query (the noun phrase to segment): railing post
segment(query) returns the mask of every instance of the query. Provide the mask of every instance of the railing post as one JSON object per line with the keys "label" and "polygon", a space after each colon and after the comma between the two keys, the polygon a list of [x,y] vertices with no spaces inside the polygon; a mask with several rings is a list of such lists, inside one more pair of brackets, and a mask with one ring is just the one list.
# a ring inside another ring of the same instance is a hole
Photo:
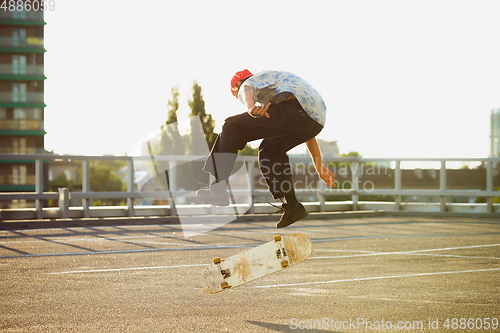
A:
{"label": "railing post", "polygon": [[[133,159],[129,159],[128,161],[127,159],[127,192],[129,193],[134,191],[134,174]],[[134,207],[134,198],[128,197],[127,200],[128,211],[128,215],[129,217],[133,217],[135,216]]]}
{"label": "railing post", "polygon": [[254,199],[253,193],[255,188],[254,179],[254,161],[250,160],[249,162],[248,160],[247,168],[249,180],[249,185],[250,195],[248,199],[248,203],[250,206],[249,210],[250,214],[255,214]]}
{"label": "railing post", "polygon": [[[441,161],[440,178],[440,191],[442,192],[446,192],[447,183],[446,174],[446,161],[442,160],[444,161]],[[445,213],[446,209],[446,204],[447,198],[444,194],[440,196],[440,211]]]}
{"label": "railing post", "polygon": [[177,212],[176,205],[174,200],[174,196],[173,192],[176,191],[177,187],[176,183],[177,175],[177,167],[176,169],[177,162],[174,160],[169,160],[169,168],[168,172],[165,173],[165,176],[168,177],[167,181],[169,186],[170,196],[170,216],[174,217],[177,216]]}
{"label": "railing post", "polygon": [[319,212],[325,212],[325,198],[323,193],[326,189],[326,183],[319,179],[318,182],[318,188],[319,206]]}
{"label": "railing post", "polygon": [[[82,162],[82,193],[86,193],[90,192],[90,161],[87,159],[83,159]],[[83,197],[82,201],[83,213],[83,217],[85,218],[89,218],[90,216],[90,206],[89,199]]]}
{"label": "railing post", "polygon": [[[37,194],[43,194],[43,160],[41,159],[36,159],[35,164],[35,190]],[[43,202],[40,198],[35,200],[36,214],[36,218],[39,219],[43,219]]]}
{"label": "railing post", "polygon": [[359,197],[359,176],[360,172],[359,168],[360,164],[356,159],[354,159],[351,165],[352,181],[352,189],[354,190],[354,194],[352,196],[352,210],[355,211],[359,210],[359,203],[358,205]]}
{"label": "railing post", "polygon": [[170,187],[169,190],[172,191],[172,192],[177,190],[176,180],[177,178],[177,161],[173,160],[169,160],[169,183]]}
{"label": "railing post", "polygon": [[58,192],[59,194],[59,218],[65,219],[69,218],[69,189],[65,188],[59,188]]}
{"label": "railing post", "polygon": [[[209,209],[210,215],[217,215],[216,212],[216,206],[212,205],[208,206],[210,207]],[[209,184],[211,184],[215,179],[215,178],[210,172],[209,174]],[[230,195],[231,197],[231,192]]]}
{"label": "railing post", "polygon": [[[492,192],[493,190],[493,174],[492,161],[490,160],[486,162],[486,191],[488,192]],[[493,213],[493,205],[494,197],[488,195],[487,200],[487,213]]]}
{"label": "railing post", "polygon": [[[394,163],[396,163],[395,168],[395,190],[399,192],[402,188],[402,182],[401,175],[402,177],[401,166],[401,161],[398,160]],[[401,210],[402,206],[401,207],[402,197],[401,195],[395,195],[395,210]]]}

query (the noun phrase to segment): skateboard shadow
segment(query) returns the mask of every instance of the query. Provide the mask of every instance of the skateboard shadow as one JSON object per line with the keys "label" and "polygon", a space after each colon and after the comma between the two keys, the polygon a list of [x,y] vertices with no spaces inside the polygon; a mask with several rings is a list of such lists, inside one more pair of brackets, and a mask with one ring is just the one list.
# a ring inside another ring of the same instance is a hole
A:
{"label": "skateboard shadow", "polygon": [[[293,329],[289,326],[291,325],[286,325],[271,323],[262,322],[249,320],[246,320],[246,322],[251,324],[265,328],[271,330],[279,332],[297,332],[297,329]],[[339,331],[335,332],[335,331],[328,330],[312,329],[307,329],[307,332],[322,333],[322,332],[337,333],[342,333]]]}

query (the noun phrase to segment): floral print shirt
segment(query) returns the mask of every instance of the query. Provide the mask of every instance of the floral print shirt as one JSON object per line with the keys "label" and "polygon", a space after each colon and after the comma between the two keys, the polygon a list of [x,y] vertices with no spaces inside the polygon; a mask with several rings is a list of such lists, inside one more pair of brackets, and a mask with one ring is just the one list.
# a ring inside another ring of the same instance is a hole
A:
{"label": "floral print shirt", "polygon": [[294,95],[305,111],[310,117],[321,125],[325,126],[326,116],[326,106],[320,94],[306,81],[294,74],[288,72],[278,71],[265,71],[254,75],[247,79],[239,90],[239,100],[245,104],[243,91],[245,87],[251,87],[254,92],[254,98],[255,102],[259,102],[264,105],[270,103],[278,103],[286,99],[290,93]]}

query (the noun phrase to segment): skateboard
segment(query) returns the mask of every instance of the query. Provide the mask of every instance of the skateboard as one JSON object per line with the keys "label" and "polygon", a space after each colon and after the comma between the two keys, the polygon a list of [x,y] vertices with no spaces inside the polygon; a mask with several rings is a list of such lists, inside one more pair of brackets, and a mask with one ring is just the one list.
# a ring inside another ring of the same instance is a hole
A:
{"label": "skateboard", "polygon": [[252,281],[302,262],[309,258],[312,253],[312,244],[309,238],[300,234],[293,234],[284,236],[278,235],[274,236],[274,240],[251,249],[239,254],[229,257],[224,260],[218,257],[213,260],[213,264],[206,267],[202,272],[201,281],[202,288],[208,293],[217,293]]}

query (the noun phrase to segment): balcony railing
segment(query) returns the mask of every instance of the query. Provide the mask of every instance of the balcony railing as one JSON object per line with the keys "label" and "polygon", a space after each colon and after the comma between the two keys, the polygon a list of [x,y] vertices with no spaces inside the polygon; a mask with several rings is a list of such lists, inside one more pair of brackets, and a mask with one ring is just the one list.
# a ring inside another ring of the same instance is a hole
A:
{"label": "balcony railing", "polygon": [[[297,195],[315,197],[317,202],[306,203],[309,211],[324,212],[338,210],[348,210],[357,211],[365,209],[378,209],[391,211],[412,210],[416,206],[402,201],[405,196],[423,196],[437,198],[437,204],[424,204],[427,212],[447,212],[458,208],[448,201],[449,197],[485,198],[485,204],[476,204],[475,210],[467,210],[475,213],[482,212],[489,214],[500,213],[500,205],[494,203],[495,197],[500,197],[500,191],[495,190],[495,164],[500,164],[500,158],[456,159],[413,159],[391,158],[377,159],[355,158],[324,158],[325,162],[346,166],[349,170],[343,177],[349,179],[333,189],[327,189],[324,182],[315,182],[316,186],[308,185],[297,190]],[[125,199],[128,206],[116,207],[113,214],[113,208],[107,208],[106,213],[101,209],[98,213],[100,217],[113,216],[124,216],[129,217],[142,216],[139,208],[135,204],[135,199],[148,198],[177,198],[194,196],[194,192],[179,189],[176,183],[176,167],[190,161],[202,160],[204,156],[155,156],[155,161],[168,164],[170,184],[170,191],[164,190],[145,192],[136,190],[134,164],[149,161],[150,157],[79,156],[61,155],[28,155],[0,154],[0,159],[35,159],[35,192],[15,193],[0,193],[0,200],[30,200],[35,201],[36,206],[33,212],[33,218],[42,219],[50,212],[42,207],[42,200],[59,200],[58,217],[63,218],[77,217],[84,218],[96,217],[97,211],[91,208],[91,199]],[[59,189],[59,193],[43,192],[43,169],[45,160],[70,161],[82,161],[82,183],[81,192],[70,192],[66,189]],[[117,160],[126,161],[126,180],[127,190],[122,192],[91,192],[90,187],[90,160]],[[457,162],[481,162],[485,169],[483,183],[480,188],[467,188],[449,189],[446,175],[451,173],[446,164]],[[401,163],[434,163],[441,167],[437,170],[433,170],[431,177],[437,179],[437,188],[423,189],[407,188],[403,182]],[[257,157],[245,156],[241,159],[247,166],[249,185],[248,212],[252,214],[258,212],[270,213],[269,207],[260,206],[261,199],[269,196],[268,190],[256,189],[256,167]],[[371,163],[385,166],[382,171],[391,185],[378,187],[376,182],[371,184],[364,181],[363,166],[367,166]],[[175,215],[175,210],[171,205],[159,207],[147,216]],[[313,169],[310,158],[302,158],[292,157],[290,162],[300,164],[300,169]],[[362,202],[359,197],[377,197],[384,196],[393,200],[382,205],[370,201]],[[186,205],[192,213],[192,207],[201,207],[202,214],[210,214],[211,210],[204,205]],[[70,202],[75,200],[80,201],[83,206],[70,210]],[[341,198],[349,195],[350,201],[327,201],[334,197]],[[235,196],[239,195],[239,191],[232,191]],[[119,210],[123,215],[113,215]],[[233,203],[228,209],[237,208]],[[182,209],[182,204],[176,208]],[[25,211],[21,216],[26,216]]]}
{"label": "balcony railing", "polygon": [[43,104],[44,102],[44,93],[37,93],[29,92],[23,93],[1,92],[0,93],[0,103],[2,102],[25,103],[36,103]]}
{"label": "balcony railing", "polygon": [[36,21],[43,22],[44,18],[44,12],[42,11],[18,11],[0,10],[0,20],[24,21]]}
{"label": "balcony railing", "polygon": [[1,186],[10,185],[35,185],[36,179],[36,175],[0,175],[0,184]]}
{"label": "balcony railing", "polygon": [[[40,131],[44,131],[44,120],[28,119],[21,119],[17,120],[7,119],[0,119],[0,130],[17,130]],[[2,148],[0,148],[1,153],[9,153],[11,152],[2,151],[1,152]],[[37,152],[28,152],[31,154]]]}
{"label": "balcony railing", "polygon": [[0,36],[0,47],[19,47],[24,48],[43,49],[44,47],[44,39],[39,37],[16,38],[12,37]]}
{"label": "balcony railing", "polygon": [[[0,147],[0,154],[24,154],[28,155],[39,154],[43,154],[45,153],[45,149],[40,147]],[[23,158],[23,160],[31,159],[28,157],[30,156]]]}
{"label": "balcony railing", "polygon": [[42,65],[27,65],[23,66],[8,64],[0,64],[0,75],[16,75],[39,76],[44,76],[44,66]]}

